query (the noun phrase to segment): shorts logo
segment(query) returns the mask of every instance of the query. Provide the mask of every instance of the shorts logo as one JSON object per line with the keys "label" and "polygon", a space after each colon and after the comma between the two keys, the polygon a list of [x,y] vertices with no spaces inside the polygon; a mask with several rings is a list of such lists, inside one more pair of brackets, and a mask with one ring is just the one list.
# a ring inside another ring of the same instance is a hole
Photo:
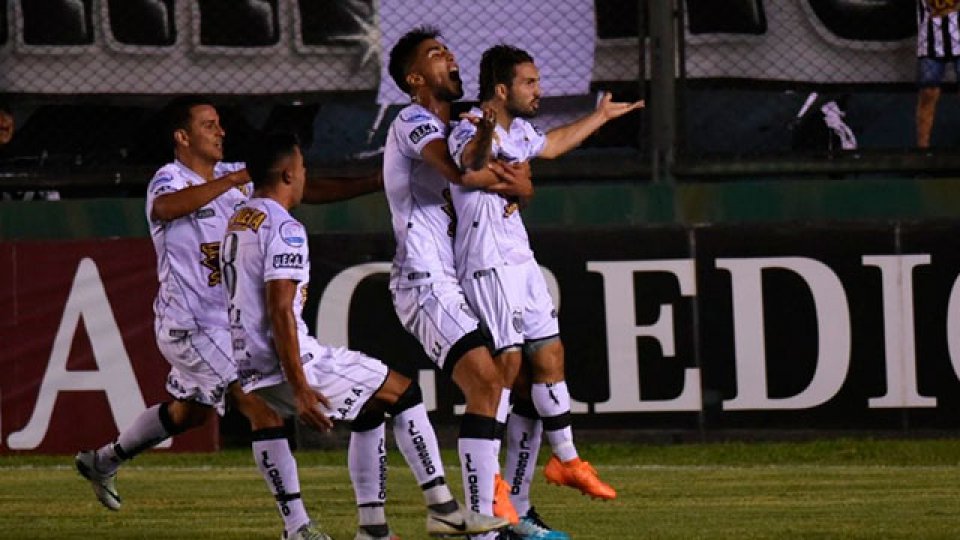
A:
{"label": "shorts logo", "polygon": [[295,248],[303,246],[306,241],[304,228],[299,222],[293,221],[286,221],[280,226],[279,231],[282,240],[287,244]]}
{"label": "shorts logo", "polygon": [[426,123],[427,124],[422,124],[411,131],[409,136],[412,143],[415,144],[419,143],[424,137],[433,133],[438,133],[439,129],[434,124]]}
{"label": "shorts logo", "polygon": [[285,253],[281,254],[273,255],[273,268],[280,268],[303,269],[303,258],[302,254],[296,253]]}
{"label": "shorts logo", "polygon": [[522,312],[518,310],[514,310],[512,314],[512,324],[515,331],[522,334],[523,328],[523,319]]}

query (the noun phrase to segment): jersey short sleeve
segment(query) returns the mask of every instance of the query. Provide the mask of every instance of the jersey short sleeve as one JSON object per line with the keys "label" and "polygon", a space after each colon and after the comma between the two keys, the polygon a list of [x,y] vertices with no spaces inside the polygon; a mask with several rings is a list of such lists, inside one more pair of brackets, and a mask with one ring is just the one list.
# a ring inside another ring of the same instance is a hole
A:
{"label": "jersey short sleeve", "polygon": [[461,120],[453,129],[448,140],[448,146],[450,154],[457,166],[463,169],[462,156],[467,145],[477,132],[476,126],[472,123],[466,120]]}
{"label": "jersey short sleeve", "polygon": [[264,247],[264,281],[279,280],[287,279],[299,282],[309,281],[309,257],[306,231],[303,225],[294,219],[287,219],[279,224],[268,238]]}
{"label": "jersey short sleeve", "polygon": [[183,175],[179,174],[174,167],[168,165],[157,171],[149,183],[147,189],[146,211],[148,217],[152,215],[152,207],[155,200],[162,195],[175,192],[188,187],[187,181]]}
{"label": "jersey short sleeve", "polygon": [[399,139],[401,152],[407,157],[419,159],[425,146],[435,140],[443,140],[445,136],[445,128],[438,118],[424,110],[413,109],[401,111],[398,120]]}
{"label": "jersey short sleeve", "polygon": [[529,153],[527,159],[531,159],[539,155],[544,149],[546,145],[547,139],[546,135],[537,127],[529,122],[525,122],[524,125],[525,137],[529,145]]}

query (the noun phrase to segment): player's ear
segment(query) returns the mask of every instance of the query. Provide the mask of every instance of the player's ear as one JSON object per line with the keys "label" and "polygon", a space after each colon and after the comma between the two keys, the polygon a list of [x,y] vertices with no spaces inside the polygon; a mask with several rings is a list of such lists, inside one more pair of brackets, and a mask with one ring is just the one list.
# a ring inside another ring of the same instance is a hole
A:
{"label": "player's ear", "polygon": [[505,101],[507,98],[508,92],[508,88],[506,84],[502,83],[495,84],[495,94],[498,99]]}
{"label": "player's ear", "polygon": [[186,130],[182,129],[177,129],[173,132],[173,136],[176,146],[188,146],[189,140]]}
{"label": "player's ear", "polygon": [[405,80],[409,88],[413,88],[417,86],[422,85],[424,80],[422,75],[418,73],[410,73],[406,75]]}

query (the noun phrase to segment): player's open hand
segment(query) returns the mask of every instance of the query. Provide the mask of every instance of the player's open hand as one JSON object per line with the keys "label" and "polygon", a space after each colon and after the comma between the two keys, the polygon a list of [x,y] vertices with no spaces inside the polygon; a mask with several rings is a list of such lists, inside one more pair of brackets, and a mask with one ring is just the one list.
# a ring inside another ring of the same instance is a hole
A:
{"label": "player's open hand", "polygon": [[517,197],[531,197],[534,192],[532,182],[531,169],[528,162],[511,163],[507,163],[500,161],[492,161],[487,165],[490,169],[500,180],[508,185],[508,189],[498,191],[502,194]]}
{"label": "player's open hand", "polygon": [[333,422],[326,414],[321,407],[330,408],[329,400],[321,393],[308,387],[295,392],[295,397],[298,415],[304,423],[320,432],[326,432],[333,428]]}
{"label": "player's open hand", "polygon": [[630,103],[626,102],[612,102],[612,94],[605,91],[596,107],[597,112],[603,116],[605,120],[609,120],[617,118],[634,110],[644,108],[645,101],[641,100]]}

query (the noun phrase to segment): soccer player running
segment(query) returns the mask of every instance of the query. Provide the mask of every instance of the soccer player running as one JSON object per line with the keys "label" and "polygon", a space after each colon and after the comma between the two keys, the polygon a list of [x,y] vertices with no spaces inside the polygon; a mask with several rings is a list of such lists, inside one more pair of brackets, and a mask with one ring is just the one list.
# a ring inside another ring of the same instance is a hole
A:
{"label": "soccer player running", "polygon": [[[222,163],[225,132],[213,103],[201,96],[184,96],[175,99],[164,109],[175,160],[159,169],[147,187],[146,213],[157,257],[159,288],[154,304],[156,340],[159,350],[172,367],[165,386],[173,399],[148,408],[118,435],[117,439],[95,450],[82,451],[75,456],[76,469],[89,480],[99,501],[110,510],[119,510],[122,502],[116,488],[116,473],[121,464],[166,439],[206,423],[217,413],[224,414],[226,395],[251,422],[253,456],[265,480],[277,498],[277,504],[283,518],[286,539],[320,539],[300,499],[296,464],[283,431],[283,420],[260,397],[242,392],[232,352],[227,306],[221,283],[219,251],[229,216],[247,199],[252,187],[243,163]],[[310,192],[314,202],[340,200],[379,189],[381,175],[349,181],[311,180]]]}
{"label": "soccer player running", "polygon": [[[261,397],[282,416],[298,415],[305,423],[323,432],[332,425],[331,419],[371,424],[383,422],[384,411],[392,415],[395,439],[422,490],[428,508],[427,531],[432,535],[462,535],[486,532],[508,525],[505,520],[462,509],[452,496],[446,483],[436,437],[424,407],[419,387],[408,378],[392,370],[378,360],[345,348],[320,345],[308,332],[301,315],[309,280],[310,263],[305,228],[288,212],[302,201],[305,178],[304,159],[294,135],[276,134],[260,139],[247,164],[255,189],[253,197],[231,217],[220,253],[224,285],[228,298],[233,347],[244,390]],[[357,538],[391,537],[386,523],[362,523]]]}
{"label": "soccer player running", "polygon": [[[508,452],[506,462],[506,476],[514,481],[512,501],[522,520],[514,531],[528,538],[568,538],[564,533],[548,530],[529,503],[529,489],[535,460],[522,457],[538,455],[542,428],[554,452],[545,469],[548,482],[573,487],[588,495],[602,499],[615,499],[616,490],[599,479],[594,468],[580,459],[572,437],[569,394],[565,381],[563,348],[560,339],[556,310],[532,251],[520,212],[501,198],[466,186],[452,186],[451,193],[458,221],[455,241],[458,276],[468,301],[492,333],[495,350],[502,351],[505,386],[514,388],[514,406],[507,430]],[[610,120],[642,107],[644,102],[616,103],[605,93],[593,114],[544,134],[527,121],[537,115],[541,95],[539,73],[532,57],[522,49],[500,44],[484,52],[480,68],[480,108],[474,108],[453,130],[449,139],[451,155],[465,170],[482,169],[491,158],[522,163],[535,157],[554,158],[578,146],[586,138]],[[484,116],[486,111],[495,113],[496,125],[492,145],[484,140],[490,136],[476,129],[476,118]],[[521,349],[529,361],[528,372],[521,377]],[[519,441],[527,440],[529,447],[521,450]]]}
{"label": "soccer player running", "polygon": [[[461,389],[467,402],[457,442],[466,500],[472,511],[503,516],[514,522],[518,519],[509,502],[508,489],[501,490],[494,507],[495,476],[500,473],[497,452],[498,412],[505,418],[509,402],[500,399],[504,392],[501,373],[490,355],[488,340],[480,333],[477,318],[466,303],[454,269],[452,207],[449,200],[450,182],[488,191],[493,195],[532,196],[528,167],[503,167],[494,161],[483,169],[462,174],[451,158],[446,144],[451,103],[464,95],[458,67],[452,52],[441,42],[438,30],[421,26],[406,33],[390,51],[389,74],[413,102],[401,110],[390,127],[385,146],[383,177],[397,246],[389,283],[397,315],[406,329],[419,340],[431,361]],[[479,131],[491,133],[493,122],[480,122]]]}

